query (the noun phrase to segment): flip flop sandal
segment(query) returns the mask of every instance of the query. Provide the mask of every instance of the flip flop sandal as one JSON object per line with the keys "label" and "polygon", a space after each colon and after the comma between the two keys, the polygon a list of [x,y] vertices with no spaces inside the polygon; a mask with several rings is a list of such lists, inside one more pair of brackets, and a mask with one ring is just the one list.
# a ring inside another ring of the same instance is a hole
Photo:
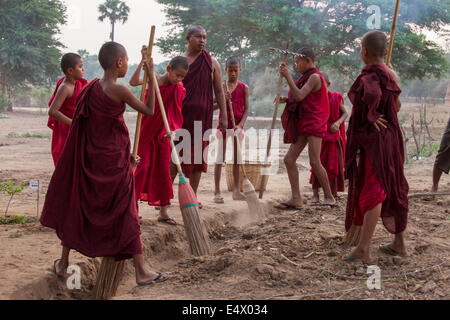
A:
{"label": "flip flop sandal", "polygon": [[391,248],[387,245],[380,245],[379,248],[381,252],[388,254],[392,256],[405,256],[403,255]]}
{"label": "flip flop sandal", "polygon": [[298,211],[303,209],[303,207],[298,207],[290,205],[284,202],[283,203],[279,203],[279,204],[274,206],[274,208],[281,210],[290,211]]}
{"label": "flip flop sandal", "polygon": [[141,286],[146,286],[150,285],[154,283],[160,283],[165,281],[169,279],[166,277],[163,278],[163,274],[160,272],[159,272],[156,278],[152,280],[149,280],[144,282],[138,283],[138,286],[143,287]]}
{"label": "flip flop sandal", "polygon": [[57,259],[54,261],[53,268],[53,272],[57,277],[62,278],[64,277],[62,276],[58,274],[57,275],[56,268],[56,263],[57,265],[58,261],[61,261],[61,259]]}
{"label": "flip flop sandal", "polygon": [[320,205],[320,201],[311,201],[310,204],[310,206],[319,206]]}
{"label": "flip flop sandal", "polygon": [[213,201],[218,204],[223,204],[224,202],[223,196],[222,198],[220,195],[215,195]]}
{"label": "flip flop sandal", "polygon": [[344,261],[347,262],[360,262],[368,264],[373,262],[373,258],[371,261],[366,261],[362,259],[354,257],[349,254],[346,254],[343,258]]}
{"label": "flip flop sandal", "polygon": [[330,209],[332,208],[336,208],[339,206],[336,204],[327,204],[321,203],[316,206],[318,207],[329,207]]}
{"label": "flip flop sandal", "polygon": [[162,218],[158,218],[158,222],[163,223],[165,223],[169,225],[178,225],[176,221],[172,218],[168,218],[164,219]]}

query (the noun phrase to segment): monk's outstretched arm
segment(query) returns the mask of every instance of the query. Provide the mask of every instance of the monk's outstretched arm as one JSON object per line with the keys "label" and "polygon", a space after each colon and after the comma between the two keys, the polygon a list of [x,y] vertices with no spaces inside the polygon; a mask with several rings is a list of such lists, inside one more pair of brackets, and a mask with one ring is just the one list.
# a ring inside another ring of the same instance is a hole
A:
{"label": "monk's outstretched arm", "polygon": [[54,99],[50,107],[49,113],[48,113],[52,118],[61,123],[63,123],[69,126],[71,125],[72,121],[72,120],[61,112],[60,113],[60,108],[61,108],[66,98],[70,96],[70,91],[68,87],[66,85],[62,84],[58,89]]}
{"label": "monk's outstretched arm", "polygon": [[244,112],[240,122],[240,123],[236,125],[242,129],[243,129],[246,121],[248,117],[250,111],[249,102],[249,90],[248,86],[245,86],[245,97]]}
{"label": "monk's outstretched arm", "polygon": [[227,116],[225,97],[222,84],[222,74],[219,63],[218,63],[216,59],[212,59],[214,60],[212,61],[214,70],[213,77],[213,83],[214,91],[217,103],[219,106],[220,111],[222,115],[219,125],[222,130],[226,130],[228,125]]}

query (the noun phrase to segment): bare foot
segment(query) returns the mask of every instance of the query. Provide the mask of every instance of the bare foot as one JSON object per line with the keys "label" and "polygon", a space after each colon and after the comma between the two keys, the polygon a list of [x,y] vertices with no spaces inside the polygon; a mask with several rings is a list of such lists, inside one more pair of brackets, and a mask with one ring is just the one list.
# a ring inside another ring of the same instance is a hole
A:
{"label": "bare foot", "polygon": [[431,189],[432,194],[433,193],[436,193],[438,191],[438,187],[437,186],[433,186]]}
{"label": "bare foot", "polygon": [[373,259],[372,258],[369,250],[364,250],[358,247],[357,247],[349,254],[350,258],[347,256],[346,255],[347,260],[351,260],[351,258],[355,259],[356,260],[360,260],[366,263],[368,263],[372,262]]}
{"label": "bare foot", "polygon": [[246,198],[244,194],[239,191],[233,191],[232,199],[238,201],[246,200]]}
{"label": "bare foot", "polygon": [[395,241],[385,246],[380,246],[380,250],[381,250],[386,253],[393,255],[407,256],[407,251],[405,246],[402,244],[396,243]]}
{"label": "bare foot", "polygon": [[64,263],[61,259],[57,259],[54,263],[54,271],[57,276],[64,277],[66,273],[66,271],[68,267],[68,262],[66,262]]}
{"label": "bare foot", "polygon": [[290,198],[292,199],[288,199],[290,200],[283,202],[291,206],[297,207],[301,207],[303,206],[303,202],[301,198]]}
{"label": "bare foot", "polygon": [[145,271],[136,274],[136,283],[139,284],[144,284],[152,281],[158,279],[158,282],[167,280],[167,276],[163,274],[162,276],[159,276],[159,273],[156,273],[152,271],[144,270]]}
{"label": "bare foot", "polygon": [[336,199],[335,201],[334,197],[328,198],[329,197],[325,197],[323,203],[325,205],[330,205],[332,206],[336,204]]}

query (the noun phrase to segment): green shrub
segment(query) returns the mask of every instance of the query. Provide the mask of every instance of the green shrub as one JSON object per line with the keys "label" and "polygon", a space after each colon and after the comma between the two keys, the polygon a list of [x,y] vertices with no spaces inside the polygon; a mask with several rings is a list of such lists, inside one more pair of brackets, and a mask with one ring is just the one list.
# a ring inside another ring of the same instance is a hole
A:
{"label": "green shrub", "polygon": [[0,112],[1,112],[5,111],[8,106],[8,101],[6,97],[4,96],[2,92],[0,92]]}

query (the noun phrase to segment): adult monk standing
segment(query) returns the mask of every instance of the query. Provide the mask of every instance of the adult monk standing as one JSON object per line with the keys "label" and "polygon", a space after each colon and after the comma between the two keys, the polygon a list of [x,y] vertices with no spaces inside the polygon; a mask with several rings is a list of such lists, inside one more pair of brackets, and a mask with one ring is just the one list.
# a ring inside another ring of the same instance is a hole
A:
{"label": "adult monk standing", "polygon": [[[209,136],[205,136],[206,131],[212,129],[214,93],[222,115],[219,124],[220,129],[225,131],[227,127],[227,113],[225,99],[222,84],[222,74],[220,66],[216,59],[212,58],[208,51],[205,50],[207,36],[205,29],[201,26],[196,25],[188,28],[186,33],[187,49],[183,55],[187,58],[189,65],[189,71],[183,81],[184,86],[186,90],[186,96],[183,102],[182,115],[183,113],[183,124],[182,128],[189,131],[191,138],[191,143],[190,148],[183,150],[183,158],[182,169],[185,176],[189,178],[190,184],[196,194],[197,192],[202,172],[207,172],[207,164],[203,156],[203,152],[209,144]],[[176,167],[172,164],[171,172],[173,180],[176,175]],[[195,144],[195,139],[202,140],[202,143]],[[201,130],[194,128],[201,125]],[[201,137],[197,136],[201,133]]]}

